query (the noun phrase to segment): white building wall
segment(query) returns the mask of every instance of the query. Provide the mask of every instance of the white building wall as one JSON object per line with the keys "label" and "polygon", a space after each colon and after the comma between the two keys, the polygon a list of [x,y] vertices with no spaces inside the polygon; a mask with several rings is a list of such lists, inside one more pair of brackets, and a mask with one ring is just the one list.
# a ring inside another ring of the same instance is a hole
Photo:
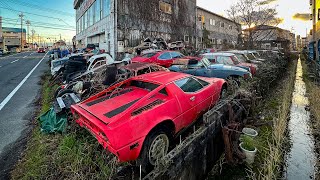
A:
{"label": "white building wall", "polygon": [[[87,44],[99,44],[99,48],[104,50],[112,55],[112,57],[116,57],[116,53],[115,40],[115,30],[114,32],[115,26],[115,22],[116,24],[115,17],[114,9],[115,4],[115,0],[110,0],[110,14],[86,29],[80,32],[76,35],[77,47],[81,47],[83,48],[87,46]],[[90,0],[86,0],[82,3],[93,3],[96,1]],[[81,14],[77,14],[77,16],[81,16]]]}

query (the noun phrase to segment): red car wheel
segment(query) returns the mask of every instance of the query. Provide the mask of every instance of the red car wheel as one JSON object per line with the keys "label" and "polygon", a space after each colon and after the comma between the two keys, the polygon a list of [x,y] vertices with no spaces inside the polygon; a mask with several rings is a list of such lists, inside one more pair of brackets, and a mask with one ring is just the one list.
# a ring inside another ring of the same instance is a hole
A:
{"label": "red car wheel", "polygon": [[147,136],[144,143],[138,160],[137,161],[138,165],[142,165],[142,170],[145,174],[146,173],[150,172],[155,165],[157,160],[162,158],[163,157],[168,153],[171,142],[170,143],[171,137],[171,136],[167,129],[163,127],[154,130]]}

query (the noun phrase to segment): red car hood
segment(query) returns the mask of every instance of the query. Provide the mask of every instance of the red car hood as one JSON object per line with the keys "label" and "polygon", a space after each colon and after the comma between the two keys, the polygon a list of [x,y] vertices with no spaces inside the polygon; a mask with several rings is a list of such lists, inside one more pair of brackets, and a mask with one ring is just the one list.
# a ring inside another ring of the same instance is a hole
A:
{"label": "red car hood", "polygon": [[83,109],[94,116],[102,121],[106,124],[108,124],[113,121],[119,118],[123,114],[125,113],[127,109],[128,109],[138,101],[149,93],[149,91],[137,88],[131,89],[125,89],[126,92],[118,96],[113,97],[109,99],[109,95],[104,96],[94,99],[88,100],[90,101],[85,101],[79,104],[78,105]]}
{"label": "red car hood", "polygon": [[149,58],[144,57],[140,57],[139,56],[132,58],[132,60],[130,61],[135,62],[148,62],[149,60]]}

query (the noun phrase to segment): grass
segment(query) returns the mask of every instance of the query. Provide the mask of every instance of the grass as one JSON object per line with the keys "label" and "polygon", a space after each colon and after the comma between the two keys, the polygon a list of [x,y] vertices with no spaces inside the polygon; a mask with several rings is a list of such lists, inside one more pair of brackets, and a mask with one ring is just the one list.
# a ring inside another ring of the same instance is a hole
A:
{"label": "grass", "polygon": [[[97,142],[94,137],[85,130],[78,128],[75,124],[70,125],[74,128],[69,128],[66,134],[45,134],[41,132],[37,118],[33,121],[36,124],[21,160],[17,164],[11,174],[12,179],[83,179],[109,179],[115,170],[116,160],[113,155],[107,153]],[[49,80],[50,76],[47,74],[42,77],[42,97],[40,101],[41,107],[39,111],[39,115],[47,111],[51,106],[54,90],[58,87],[50,85]]]}
{"label": "grass", "polygon": [[294,85],[295,77],[295,73],[297,62],[293,61],[288,68],[288,74],[286,78],[282,82],[275,93],[274,96],[270,97],[266,102],[261,108],[263,109],[262,114],[266,115],[265,121],[271,120],[272,125],[264,126],[260,127],[260,131],[257,140],[259,142],[258,147],[259,151],[256,163],[254,168],[248,170],[250,179],[259,179],[264,180],[277,179],[281,176],[281,172],[283,163],[283,156],[288,144],[288,137],[286,136],[288,119]]}
{"label": "grass", "polygon": [[[302,61],[302,66],[304,75],[303,78],[306,85],[308,98],[309,100],[310,105],[310,109],[312,116],[311,120],[312,122],[310,123],[313,129],[313,133],[315,140],[315,147],[317,152],[319,152],[320,148],[320,134],[319,130],[320,126],[320,87],[317,85],[309,78],[308,73],[310,70],[308,66],[307,65],[306,61]],[[320,179],[320,174],[319,170],[316,174],[315,180],[316,179]],[[317,165],[316,165],[318,170],[320,167],[320,163],[318,159]]]}

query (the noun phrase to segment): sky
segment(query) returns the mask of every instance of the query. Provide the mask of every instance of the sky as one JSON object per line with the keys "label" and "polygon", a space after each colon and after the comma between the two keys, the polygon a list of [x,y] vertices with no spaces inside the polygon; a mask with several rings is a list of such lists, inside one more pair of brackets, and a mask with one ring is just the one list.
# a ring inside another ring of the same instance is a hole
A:
{"label": "sky", "polygon": [[20,28],[20,20],[19,15],[21,11],[25,12],[23,19],[24,19],[23,28],[27,28],[26,24],[26,20],[29,20],[31,24],[29,32],[31,36],[32,28],[35,32],[35,36],[38,37],[38,35],[44,39],[49,43],[54,41],[54,39],[59,40],[61,35],[61,39],[66,40],[68,43],[76,33],[75,28],[76,24],[75,19],[75,11],[73,8],[73,0],[0,0],[0,15],[3,19],[3,27],[13,27]]}
{"label": "sky", "polygon": [[[284,19],[283,23],[279,24],[278,27],[289,30],[296,34],[297,35],[306,36],[306,29],[308,29],[308,33],[311,27],[312,29],[312,25],[311,21],[304,21],[298,20],[291,18],[297,13],[302,13],[302,14],[306,13],[310,14],[311,10],[310,11],[309,0],[276,0],[272,3],[268,5],[274,7],[276,6],[278,13],[278,17],[282,18]],[[206,9],[216,13],[220,15],[226,16],[227,15],[226,10],[230,8],[231,5],[237,2],[237,0],[197,0],[198,6],[199,6]]]}
{"label": "sky", "polygon": [[[75,20],[75,11],[73,8],[73,0],[0,0],[0,14],[3,18],[3,26],[20,28],[20,20],[18,15],[20,11],[24,11],[24,28],[26,28],[26,20],[30,20],[31,24],[29,31],[30,35],[32,29],[35,30],[35,35],[40,35],[43,39],[47,39],[47,42],[60,39],[60,33],[63,40],[69,42],[76,33],[75,28],[76,25]],[[295,33],[300,35],[305,36],[307,27],[309,31],[311,27],[311,21],[305,22],[307,21],[296,20],[291,17],[297,13],[310,13],[308,0],[273,0],[276,1],[270,4],[272,6],[277,6],[278,16],[284,19],[284,21],[279,27],[290,30]],[[237,0],[197,0],[198,6],[202,7],[218,14],[226,16],[226,11],[232,4],[237,2]]]}

